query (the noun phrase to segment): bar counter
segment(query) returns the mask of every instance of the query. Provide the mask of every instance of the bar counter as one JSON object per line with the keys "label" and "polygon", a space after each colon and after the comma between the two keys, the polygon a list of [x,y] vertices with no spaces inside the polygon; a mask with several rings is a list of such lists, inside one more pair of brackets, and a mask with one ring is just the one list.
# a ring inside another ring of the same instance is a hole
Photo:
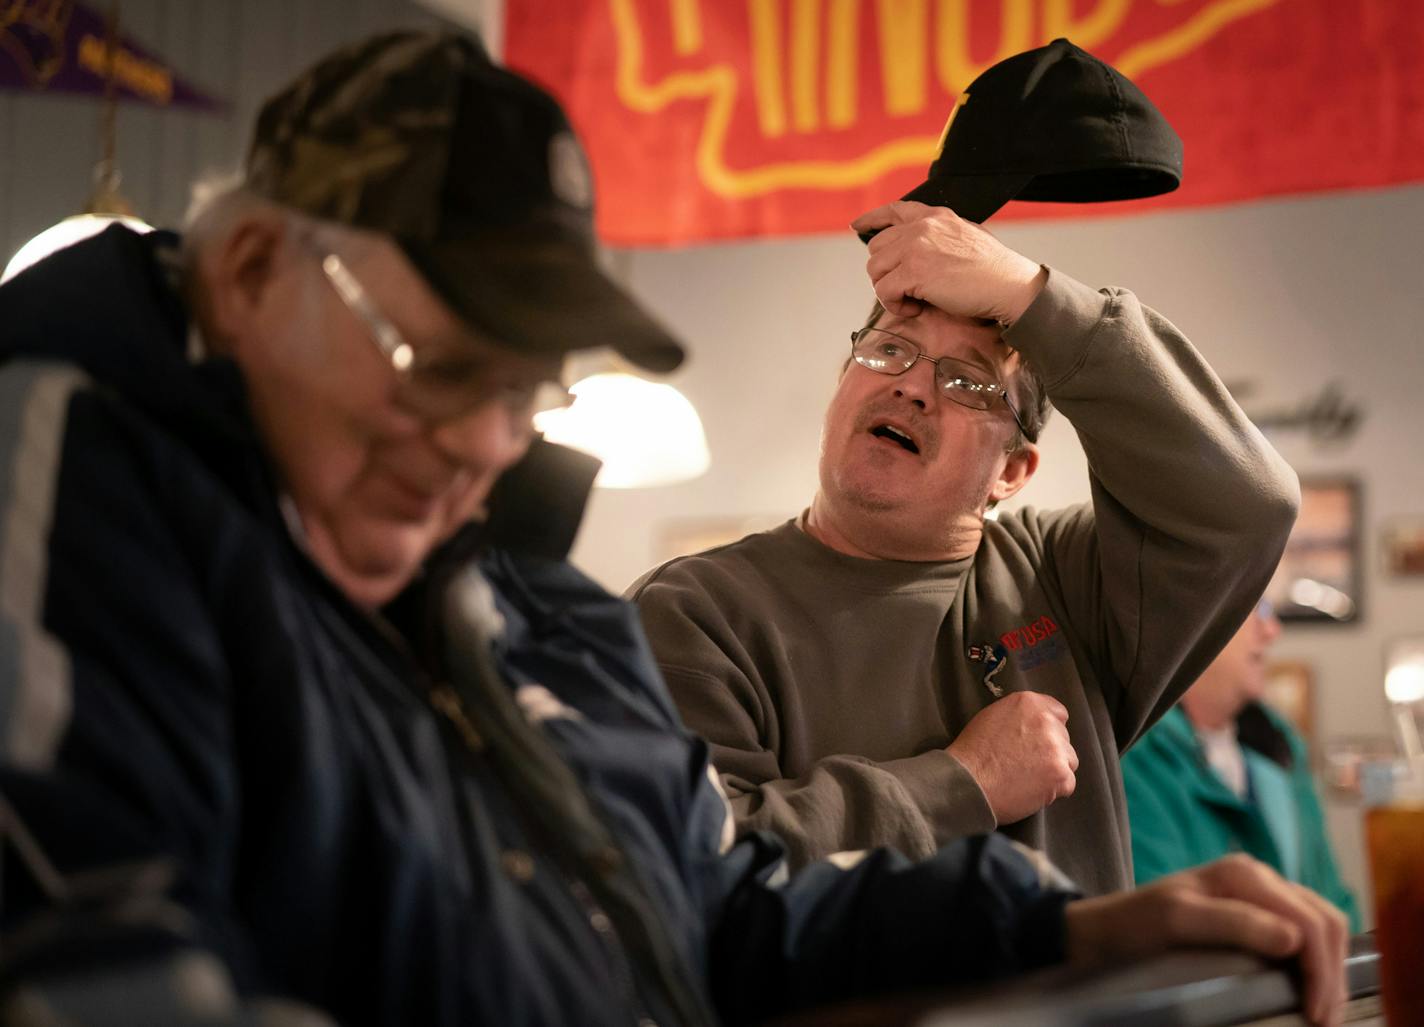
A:
{"label": "bar counter", "polygon": [[[1190,950],[1119,966],[1085,970],[1062,967],[980,989],[854,1003],[778,1021],[777,1027],[983,1027],[1221,1027],[1241,1024],[1282,1027],[1307,1023],[1299,1013],[1299,990],[1296,977],[1288,968],[1245,953],[1219,950]],[[1378,960],[1372,934],[1355,936],[1346,965],[1351,997],[1344,1022],[1368,1027],[1385,1027],[1379,1004]]]}

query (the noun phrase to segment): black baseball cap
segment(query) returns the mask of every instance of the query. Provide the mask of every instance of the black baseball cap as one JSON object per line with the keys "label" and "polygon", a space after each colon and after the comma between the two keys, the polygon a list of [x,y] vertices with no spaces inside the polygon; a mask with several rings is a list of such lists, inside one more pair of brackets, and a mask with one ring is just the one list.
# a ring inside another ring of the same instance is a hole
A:
{"label": "black baseball cap", "polygon": [[1011,199],[1066,202],[1096,202],[1142,198],[1171,191],[1181,183],[1184,147],[1176,132],[1143,92],[1114,68],[1061,37],[1046,45],[1008,58],[982,72],[965,91],[948,120],[938,152],[925,181],[902,198],[950,208],[967,220],[981,224]]}
{"label": "black baseball cap", "polygon": [[674,337],[599,268],[592,216],[593,193],[587,160],[558,103],[542,89],[493,63],[478,40],[462,33],[396,32],[377,36],[326,57],[263,106],[246,163],[246,186],[261,196],[315,217],[385,234],[393,238],[434,290],[475,330],[508,347],[541,354],[606,345],[649,371],[669,371],[681,362],[684,352]]}

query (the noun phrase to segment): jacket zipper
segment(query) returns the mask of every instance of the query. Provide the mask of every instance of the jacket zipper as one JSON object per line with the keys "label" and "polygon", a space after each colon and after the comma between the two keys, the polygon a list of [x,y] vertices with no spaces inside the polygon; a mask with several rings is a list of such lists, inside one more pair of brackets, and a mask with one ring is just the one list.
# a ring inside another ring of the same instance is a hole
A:
{"label": "jacket zipper", "polygon": [[[583,912],[586,921],[598,937],[607,955],[618,990],[627,997],[630,1010],[634,1011],[633,1023],[638,1027],[658,1027],[645,1007],[637,986],[631,960],[612,920],[583,881],[561,869],[559,875],[568,891]],[[485,746],[482,736],[466,715],[458,694],[448,683],[438,683],[427,690],[431,705],[460,737],[470,757],[484,752]],[[457,774],[454,779],[457,797],[460,793],[460,782]],[[464,800],[457,800],[463,811]],[[468,811],[460,818],[467,821]],[[455,765],[452,760],[450,767],[453,774]],[[474,845],[471,838],[466,844]]]}

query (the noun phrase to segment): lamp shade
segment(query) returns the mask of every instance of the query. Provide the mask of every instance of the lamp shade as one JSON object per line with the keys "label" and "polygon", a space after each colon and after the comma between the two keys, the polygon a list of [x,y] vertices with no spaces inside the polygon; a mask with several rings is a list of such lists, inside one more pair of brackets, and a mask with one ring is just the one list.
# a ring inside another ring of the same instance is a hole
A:
{"label": "lamp shade", "polygon": [[534,417],[535,426],[548,440],[588,452],[604,462],[594,485],[606,488],[642,488],[666,485],[694,478],[706,471],[711,462],[702,425],[694,407],[677,389],[624,373],[599,373],[583,379],[569,389],[576,401],[567,408],[542,412]]}
{"label": "lamp shade", "polygon": [[68,217],[32,238],[19,249],[0,274],[0,283],[7,281],[33,264],[55,252],[100,232],[115,222],[121,223],[137,232],[144,233],[152,231],[152,227],[138,218],[123,215],[84,213]]}
{"label": "lamp shade", "polygon": [[1414,704],[1424,702],[1424,644],[1417,643],[1412,646],[1406,644],[1396,645],[1388,658],[1385,686],[1386,696],[1389,701],[1396,704]]}

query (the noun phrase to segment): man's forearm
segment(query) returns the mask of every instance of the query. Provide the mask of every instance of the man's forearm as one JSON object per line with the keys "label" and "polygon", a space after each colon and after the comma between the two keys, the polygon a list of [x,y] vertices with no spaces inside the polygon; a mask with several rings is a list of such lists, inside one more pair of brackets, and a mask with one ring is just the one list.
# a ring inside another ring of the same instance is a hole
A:
{"label": "man's forearm", "polygon": [[808,772],[797,777],[754,781],[736,771],[745,761],[714,747],[714,760],[721,769],[740,831],[767,830],[784,838],[792,865],[797,867],[835,852],[891,846],[911,858],[924,858],[950,840],[993,830],[996,822],[982,791],[964,766],[940,749],[883,763],[856,756],[832,756],[817,762]]}

